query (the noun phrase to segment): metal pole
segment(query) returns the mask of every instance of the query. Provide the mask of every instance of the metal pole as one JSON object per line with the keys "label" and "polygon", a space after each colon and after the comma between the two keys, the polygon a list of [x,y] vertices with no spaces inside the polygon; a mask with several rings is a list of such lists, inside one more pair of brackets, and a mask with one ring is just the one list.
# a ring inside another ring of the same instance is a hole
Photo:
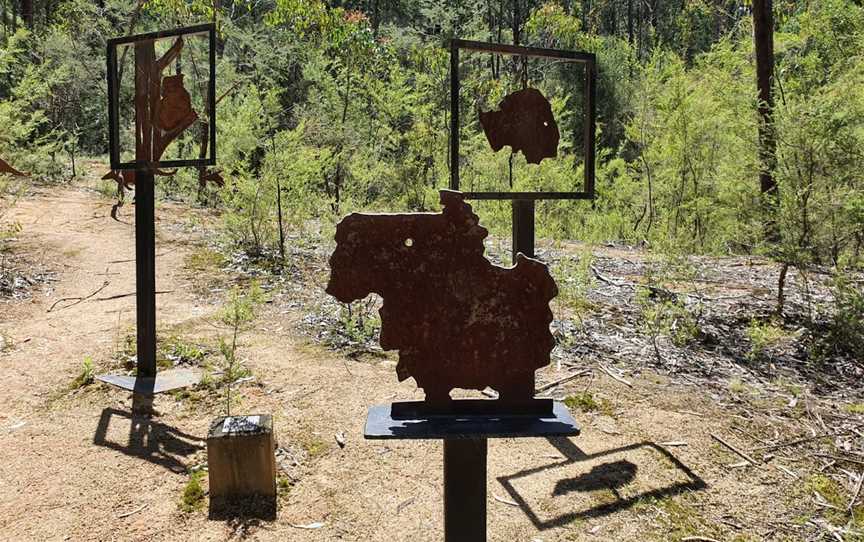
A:
{"label": "metal pole", "polygon": [[[530,258],[535,258],[535,200],[512,200],[512,263],[516,264],[516,256],[519,252]],[[521,385],[520,394],[527,400],[533,398],[535,391],[535,376],[532,372],[530,376],[526,376]]]}
{"label": "metal pole", "polygon": [[459,49],[455,41],[451,41],[450,92],[451,96],[450,101],[451,104],[450,119],[450,190],[459,190],[460,185],[459,170],[459,133],[460,129],[459,110],[459,95],[460,91],[459,70]]}
{"label": "metal pole", "polygon": [[512,253],[513,263],[515,264],[517,253],[521,253],[526,256],[532,258],[534,257],[535,224],[535,204],[534,200],[512,200]]}
{"label": "metal pole", "polygon": [[155,227],[154,204],[154,182],[153,173],[139,171],[136,174],[135,198],[136,270],[137,350],[137,368],[139,377],[156,377],[156,364],[156,314],[155,291]]}
{"label": "metal pole", "polygon": [[135,44],[136,74],[135,79],[136,133],[136,160],[141,164],[149,164],[136,170],[135,196],[136,244],[136,304],[137,326],[137,377],[156,377],[156,327],[155,304],[155,243],[154,176],[149,167],[153,150],[152,125],[153,105],[158,98],[158,86],[156,96],[152,95],[154,83],[153,68],[155,61],[155,47],[152,41]]}
{"label": "metal pole", "polygon": [[445,542],[486,542],[487,462],[487,438],[465,438],[463,439],[444,439],[444,520]]}

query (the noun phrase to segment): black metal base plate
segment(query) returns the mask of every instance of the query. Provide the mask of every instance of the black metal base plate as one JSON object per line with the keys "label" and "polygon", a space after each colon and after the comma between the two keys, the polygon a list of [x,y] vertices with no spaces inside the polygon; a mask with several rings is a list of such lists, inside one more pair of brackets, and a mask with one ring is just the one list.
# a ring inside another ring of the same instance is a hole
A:
{"label": "black metal base plate", "polygon": [[424,401],[396,402],[391,404],[391,416],[395,419],[411,419],[444,416],[456,417],[467,416],[531,416],[538,417],[554,415],[552,399],[531,399],[523,402],[503,404],[501,400],[475,399],[458,399],[445,404],[434,405]]}
{"label": "black metal base plate", "polygon": [[193,386],[199,383],[201,379],[201,373],[190,369],[171,369],[158,373],[156,377],[141,377],[121,375],[97,375],[96,379],[105,383],[142,395],[152,395],[177,389]]}
{"label": "black metal base plate", "polygon": [[368,439],[440,439],[463,438],[503,438],[565,436],[576,436],[581,432],[566,407],[561,402],[553,402],[552,413],[536,415],[498,413],[419,416],[415,418],[393,417],[393,409],[400,410],[399,403],[376,405],[369,409],[364,435]]}

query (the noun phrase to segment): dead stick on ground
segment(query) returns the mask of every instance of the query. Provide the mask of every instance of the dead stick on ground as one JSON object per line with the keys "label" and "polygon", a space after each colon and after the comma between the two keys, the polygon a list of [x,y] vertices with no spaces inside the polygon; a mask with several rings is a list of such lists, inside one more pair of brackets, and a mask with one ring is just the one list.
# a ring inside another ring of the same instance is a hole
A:
{"label": "dead stick on ground", "polygon": [[850,516],[854,515],[854,508],[856,501],[857,501],[862,489],[862,483],[864,483],[864,471],[859,473],[857,486],[855,492],[850,500],[847,508]]}
{"label": "dead stick on ground", "polygon": [[124,518],[134,514],[141,511],[147,507],[149,505],[146,503],[144,504],[143,504],[137,508],[127,512],[117,515],[117,518]]}
{"label": "dead stick on ground", "polygon": [[599,368],[612,378],[632,388],[633,384],[622,377],[615,374],[608,368],[601,364],[597,364]]}
{"label": "dead stick on ground", "polygon": [[682,542],[720,542],[717,540],[712,538],[699,536],[688,536],[681,539]]}
{"label": "dead stick on ground", "polygon": [[539,393],[545,391],[558,385],[564,383],[568,381],[592,372],[593,371],[589,369],[576,372],[557,380],[543,385],[539,387],[535,390],[535,393]]}
{"label": "dead stick on ground", "polygon": [[711,433],[710,436],[717,441],[747,461],[754,465],[758,465],[758,462],[748,455],[723,439],[715,434]]}
{"label": "dead stick on ground", "polygon": [[49,313],[52,312],[57,305],[65,301],[75,301],[75,303],[62,307],[60,310],[66,309],[76,305],[86,300],[91,298],[106,288],[110,283],[110,281],[105,281],[102,286],[95,291],[88,295],[84,297],[74,297],[62,298],[54,302],[47,312]]}
{"label": "dead stick on ground", "polygon": [[[136,291],[131,293],[121,294],[106,297],[96,298],[96,301],[106,301],[118,299],[127,297],[136,296]],[[169,290],[167,291],[158,291],[154,293],[158,295],[176,292],[174,290]]]}
{"label": "dead stick on ground", "polygon": [[775,445],[771,445],[755,448],[755,450],[768,452],[777,450],[786,447],[793,446],[824,438],[841,436],[852,432],[852,429],[834,433],[822,433],[809,437],[802,438],[789,441]]}

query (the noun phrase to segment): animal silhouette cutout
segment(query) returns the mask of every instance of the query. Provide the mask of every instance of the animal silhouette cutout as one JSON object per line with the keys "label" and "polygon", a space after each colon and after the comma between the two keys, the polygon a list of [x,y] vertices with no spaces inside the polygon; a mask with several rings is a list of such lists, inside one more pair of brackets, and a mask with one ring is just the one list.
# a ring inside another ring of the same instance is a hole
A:
{"label": "animal silhouette cutout", "polygon": [[500,104],[498,111],[480,112],[479,119],[492,149],[496,152],[508,144],[514,153],[522,151],[528,163],[539,164],[543,159],[556,157],[560,134],[549,102],[537,89],[527,88],[505,96]]}
{"label": "animal silhouette cutout", "polygon": [[514,268],[494,266],[484,255],[484,241],[488,233],[459,192],[443,190],[441,194],[442,213],[376,214],[351,214],[338,223],[335,237],[337,245],[330,259],[331,275],[326,291],[340,301],[348,303],[375,293],[382,296],[380,344],[386,350],[399,350],[397,376],[400,381],[413,377],[426,394],[426,403],[443,406],[450,402],[449,392],[455,388],[483,390],[488,386],[498,391],[503,402],[516,403],[532,401],[534,391],[533,371],[548,364],[554,340],[549,328],[552,318],[549,303],[558,291],[546,265],[519,254]]}

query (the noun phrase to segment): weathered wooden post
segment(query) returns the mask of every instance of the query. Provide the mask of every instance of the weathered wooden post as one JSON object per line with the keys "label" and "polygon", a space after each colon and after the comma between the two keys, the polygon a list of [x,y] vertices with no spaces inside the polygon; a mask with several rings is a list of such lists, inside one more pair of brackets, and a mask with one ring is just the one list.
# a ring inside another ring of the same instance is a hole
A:
{"label": "weathered wooden post", "polygon": [[216,419],[210,428],[207,439],[210,509],[212,516],[230,515],[233,508],[244,504],[244,512],[263,518],[274,518],[276,513],[276,470],[275,453],[276,441],[271,415],[226,416]]}

